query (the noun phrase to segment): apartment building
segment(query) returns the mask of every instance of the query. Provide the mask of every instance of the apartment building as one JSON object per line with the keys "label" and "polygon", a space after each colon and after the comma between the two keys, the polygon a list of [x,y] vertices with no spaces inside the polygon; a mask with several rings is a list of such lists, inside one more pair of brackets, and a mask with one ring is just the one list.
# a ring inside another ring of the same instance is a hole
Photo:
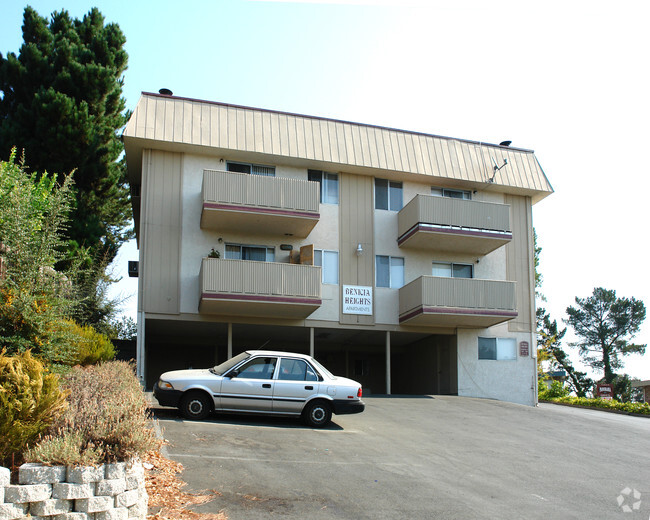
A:
{"label": "apartment building", "polygon": [[310,353],[334,372],[361,381],[366,394],[450,394],[498,399],[532,405],[536,402],[536,359],[532,206],[553,191],[533,152],[529,150],[328,119],[143,92],[123,134],[139,249],[138,336],[138,372],[149,387],[164,370],[211,366],[247,349],[270,349]]}

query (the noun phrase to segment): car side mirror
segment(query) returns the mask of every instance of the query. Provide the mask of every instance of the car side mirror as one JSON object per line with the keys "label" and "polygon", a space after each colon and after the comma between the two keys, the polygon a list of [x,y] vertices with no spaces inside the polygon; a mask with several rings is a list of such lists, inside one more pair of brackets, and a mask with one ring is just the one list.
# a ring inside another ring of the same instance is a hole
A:
{"label": "car side mirror", "polygon": [[239,374],[238,370],[236,369],[228,373],[227,376],[229,378],[236,378]]}

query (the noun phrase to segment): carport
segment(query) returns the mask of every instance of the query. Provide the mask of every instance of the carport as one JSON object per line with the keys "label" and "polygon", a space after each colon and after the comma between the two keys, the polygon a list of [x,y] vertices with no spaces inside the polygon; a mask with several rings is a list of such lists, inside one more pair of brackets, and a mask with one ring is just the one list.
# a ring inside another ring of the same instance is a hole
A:
{"label": "carport", "polygon": [[457,394],[457,357],[456,336],[356,328],[325,328],[263,324],[227,323],[208,321],[159,320],[148,318],[146,322],[144,351],[146,386],[150,389],[163,371],[175,369],[209,367],[221,362],[245,350],[252,349],[278,350],[311,354],[335,374],[355,379],[363,385],[365,394]]}

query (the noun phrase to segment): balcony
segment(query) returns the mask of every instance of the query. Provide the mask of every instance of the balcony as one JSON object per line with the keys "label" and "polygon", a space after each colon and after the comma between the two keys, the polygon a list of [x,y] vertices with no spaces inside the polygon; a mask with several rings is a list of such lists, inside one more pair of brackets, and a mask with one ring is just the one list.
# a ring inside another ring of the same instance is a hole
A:
{"label": "balcony", "polygon": [[270,177],[214,170],[204,170],[202,194],[202,203],[201,228],[218,231],[278,235],[291,235],[303,238],[307,237],[319,220],[319,183],[304,180]]}
{"label": "balcony", "polygon": [[508,205],[435,196],[417,195],[398,213],[398,247],[433,250],[478,255],[484,255],[508,243],[512,238]]}
{"label": "balcony", "polygon": [[304,319],[321,306],[321,267],[307,265],[239,260],[203,258],[200,273],[200,292],[199,313],[289,319]]}
{"label": "balcony", "polygon": [[399,322],[404,325],[443,327],[485,328],[517,317],[515,297],[515,282],[491,280],[422,276],[399,289]]}

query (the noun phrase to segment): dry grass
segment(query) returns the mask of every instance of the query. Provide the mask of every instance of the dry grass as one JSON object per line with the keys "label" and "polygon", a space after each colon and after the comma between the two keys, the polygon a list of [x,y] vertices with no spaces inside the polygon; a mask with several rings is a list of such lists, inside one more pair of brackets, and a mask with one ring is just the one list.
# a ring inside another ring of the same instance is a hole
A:
{"label": "dry grass", "polygon": [[180,479],[179,475],[183,470],[183,466],[162,456],[159,452],[151,451],[142,460],[153,467],[146,472],[146,486],[149,497],[149,510],[155,513],[147,515],[149,520],[227,520],[227,516],[222,511],[216,514],[206,513],[198,513],[190,510],[189,507],[207,503],[221,494],[214,490],[205,491],[198,493],[189,493],[181,490],[186,484]]}

